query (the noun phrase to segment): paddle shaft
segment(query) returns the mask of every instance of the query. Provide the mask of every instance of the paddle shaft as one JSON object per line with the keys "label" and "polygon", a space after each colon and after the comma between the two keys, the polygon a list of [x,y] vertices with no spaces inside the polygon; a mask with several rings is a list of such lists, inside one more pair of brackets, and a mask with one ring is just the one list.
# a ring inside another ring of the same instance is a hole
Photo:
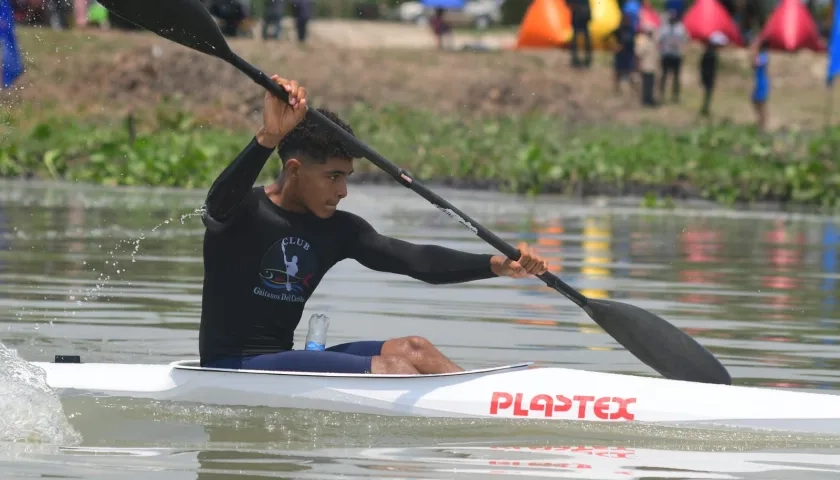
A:
{"label": "paddle shaft", "polygon": [[[312,116],[324,126],[332,129],[346,141],[362,152],[366,158],[401,184],[418,194],[440,210],[456,220],[507,257],[515,261],[520,258],[522,252],[503,240],[411,176],[408,172],[389,161],[318,111],[310,108],[307,114]],[[232,52],[227,61],[250,77],[253,81],[288,103],[289,97],[286,91],[263,72]],[[538,276],[545,284],[562,294],[581,307],[585,307],[588,302],[587,297],[577,291],[549,271]]]}

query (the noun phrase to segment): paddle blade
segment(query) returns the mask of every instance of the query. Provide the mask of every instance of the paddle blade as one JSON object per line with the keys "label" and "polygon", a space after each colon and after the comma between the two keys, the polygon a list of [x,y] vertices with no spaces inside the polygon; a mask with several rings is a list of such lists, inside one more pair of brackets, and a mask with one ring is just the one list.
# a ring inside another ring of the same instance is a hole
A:
{"label": "paddle blade", "polygon": [[99,3],[111,12],[129,22],[155,33],[160,36],[195,50],[224,59],[230,58],[231,51],[216,22],[200,0],[99,0]]}
{"label": "paddle blade", "polygon": [[731,384],[730,374],[714,355],[683,331],[653,313],[635,306],[615,301],[599,299],[589,299],[584,309],[592,319],[629,351],[643,362],[667,378],[671,379],[714,384]]}

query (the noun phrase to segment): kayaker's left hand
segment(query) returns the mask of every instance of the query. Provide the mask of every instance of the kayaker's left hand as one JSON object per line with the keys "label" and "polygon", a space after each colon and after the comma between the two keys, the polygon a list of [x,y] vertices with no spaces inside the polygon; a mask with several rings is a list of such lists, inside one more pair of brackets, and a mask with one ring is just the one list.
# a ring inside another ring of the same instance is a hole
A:
{"label": "kayaker's left hand", "polygon": [[523,242],[516,246],[521,255],[518,261],[513,261],[506,256],[496,255],[491,258],[491,270],[498,276],[508,276],[514,278],[523,278],[529,275],[539,275],[546,272],[548,268],[547,262],[534,252],[527,243]]}

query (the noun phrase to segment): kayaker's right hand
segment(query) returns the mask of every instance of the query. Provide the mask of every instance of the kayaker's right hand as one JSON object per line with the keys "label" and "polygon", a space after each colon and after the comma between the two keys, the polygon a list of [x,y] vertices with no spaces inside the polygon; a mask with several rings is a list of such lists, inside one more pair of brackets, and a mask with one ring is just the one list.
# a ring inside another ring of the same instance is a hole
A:
{"label": "kayaker's right hand", "polygon": [[491,271],[498,276],[506,276],[514,278],[523,278],[532,275],[536,276],[545,273],[548,269],[548,263],[543,259],[525,242],[520,242],[517,247],[521,254],[518,261],[514,261],[507,257],[502,255],[496,255],[491,258]]}
{"label": "kayaker's right hand", "polygon": [[306,96],[306,90],[293,80],[288,80],[275,75],[270,78],[286,90],[289,94],[289,104],[269,92],[265,94],[263,117],[264,123],[257,135],[258,142],[265,147],[272,148],[276,147],[279,143],[304,117],[307,111]]}

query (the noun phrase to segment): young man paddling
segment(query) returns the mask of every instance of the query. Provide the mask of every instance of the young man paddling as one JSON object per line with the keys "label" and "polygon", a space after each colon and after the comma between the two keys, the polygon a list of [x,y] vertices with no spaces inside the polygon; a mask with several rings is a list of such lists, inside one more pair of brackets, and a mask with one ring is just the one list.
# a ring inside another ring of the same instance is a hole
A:
{"label": "young man paddling", "polygon": [[[336,134],[306,118],[306,92],[297,82],[271,77],[289,92],[291,106],[267,92],[264,102],[263,125],[249,144],[213,183],[207,196],[203,217],[206,228],[204,243],[204,279],[199,344],[201,364],[208,367],[317,372],[416,374],[456,372],[462,370],[422,337],[345,343],[319,351],[293,350],[293,335],[302,315],[305,304],[327,271],[342,259],[353,259],[373,270],[406,275],[431,284],[459,283],[501,276],[517,278],[544,273],[548,265],[523,242],[518,247],[522,254],[518,263],[499,255],[467,253],[432,245],[417,245],[378,234],[364,219],[336,208],[347,193],[347,178],[353,171],[353,157]],[[272,152],[277,148],[284,167],[277,181],[265,187],[252,186]],[[351,134],[353,130],[330,111],[319,110]]]}

